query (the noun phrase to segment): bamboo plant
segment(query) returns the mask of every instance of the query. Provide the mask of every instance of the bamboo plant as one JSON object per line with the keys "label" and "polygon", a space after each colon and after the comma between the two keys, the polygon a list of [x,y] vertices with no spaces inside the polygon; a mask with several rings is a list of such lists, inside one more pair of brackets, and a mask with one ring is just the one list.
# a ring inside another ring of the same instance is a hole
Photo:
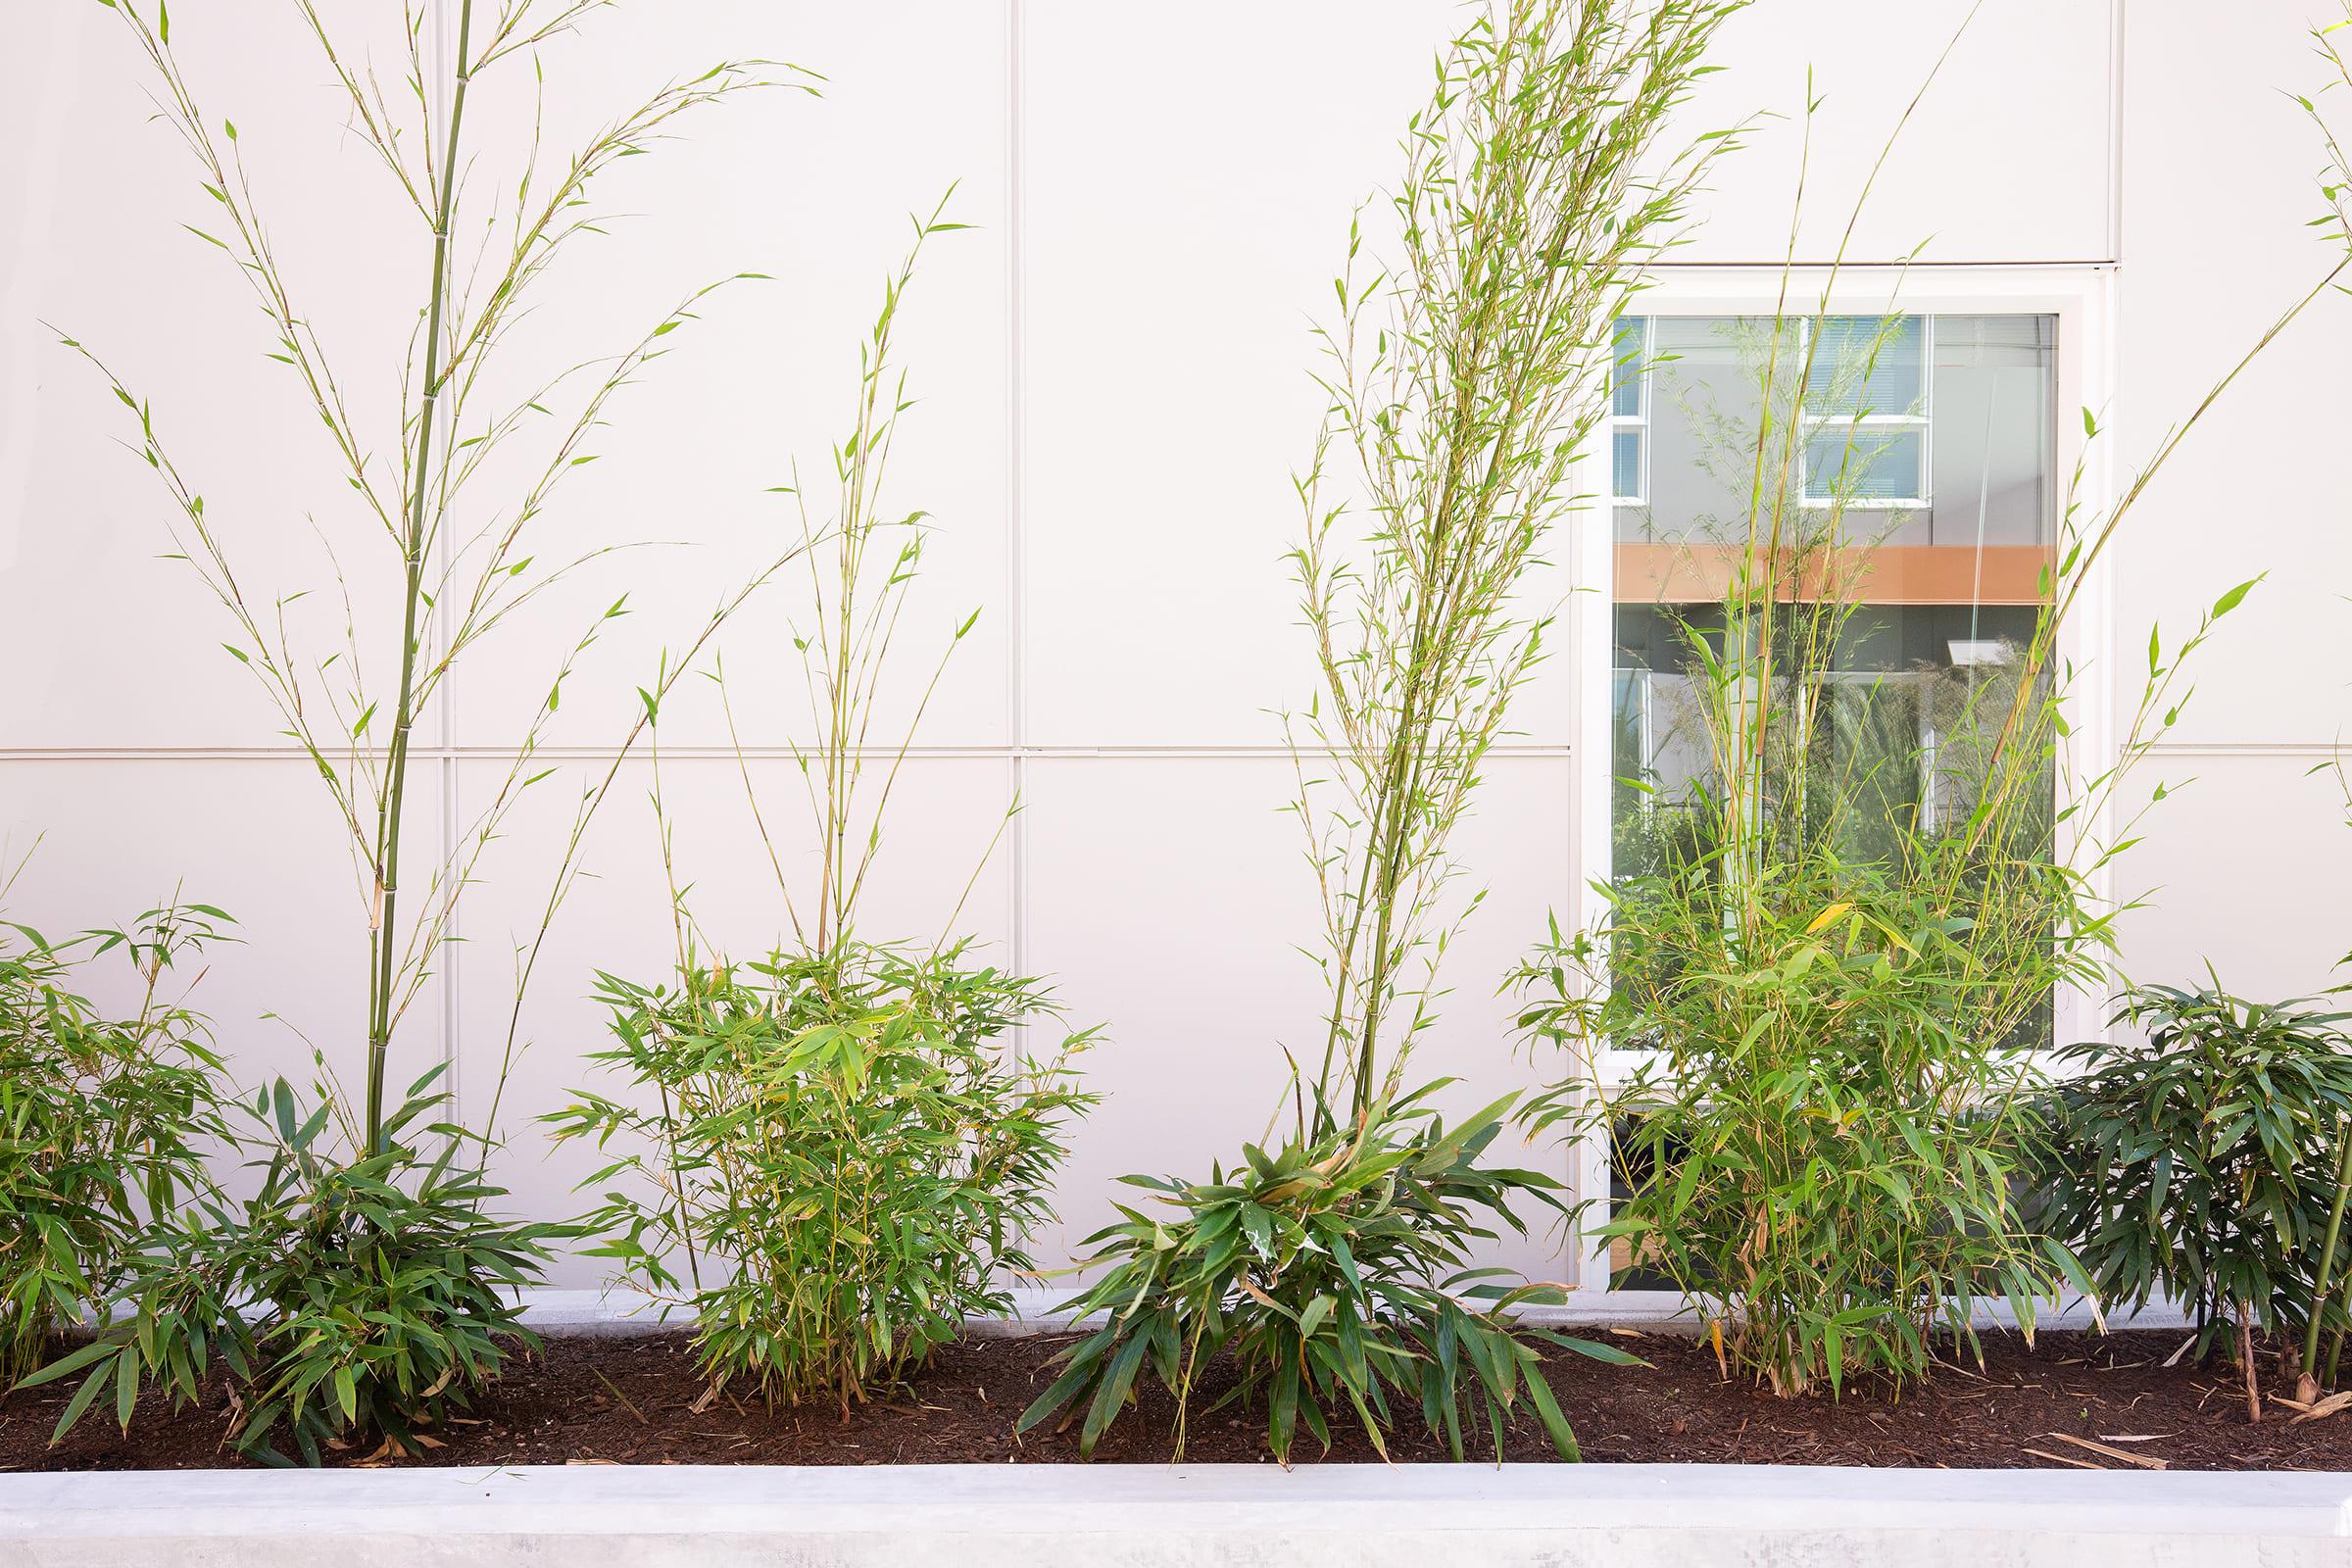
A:
{"label": "bamboo plant", "polygon": [[[181,981],[207,945],[233,940],[221,909],[176,902],[142,913],[132,926],[54,943],[29,926],[0,920],[0,1383],[13,1384],[48,1360],[59,1335],[108,1303],[148,1216],[216,1194],[203,1147],[227,1135],[220,1066],[206,1020],[190,1008]],[[127,958],[139,982],[137,1006],[128,1016],[110,1017],[74,989],[78,965],[114,951]],[[0,897],[13,876],[0,871]]]}
{"label": "bamboo plant", "polygon": [[[773,79],[759,62],[728,62],[662,89],[604,125],[552,171],[534,137],[512,194],[468,189],[466,116],[477,82],[515,76],[601,0],[460,0],[454,57],[437,64],[415,0],[402,6],[403,76],[392,92],[308,0],[293,5],[349,106],[351,123],[416,222],[425,285],[404,366],[396,423],[374,428],[354,411],[348,372],[301,306],[298,282],[280,265],[230,122],[203,110],[173,49],[168,7],[147,15],[134,0],[99,0],[116,12],[149,66],[163,119],[185,144],[220,221],[194,235],[227,255],[270,325],[270,358],[285,366],[322,433],[352,499],[320,513],[351,535],[325,539],[335,585],[347,607],[382,577],[346,574],[344,554],[364,549],[396,583],[397,638],[368,646],[348,613],[340,646],[315,653],[292,640],[288,611],[310,588],[260,602],[248,595],[234,524],[208,514],[202,492],[168,452],[151,408],[75,341],[139,421],[138,450],[170,493],[175,549],[228,614],[235,636],[225,651],[253,676],[330,799],[355,860],[367,940],[364,1106],[355,1141],[368,1153],[382,1150],[393,1039],[430,974],[475,861],[534,776],[531,763],[567,673],[597,629],[563,663],[458,864],[428,866],[422,888],[404,886],[403,861],[416,803],[409,794],[415,729],[463,657],[532,601],[606,550],[540,559],[552,513],[594,451],[613,399],[643,373],[710,289],[698,290],[616,353],[530,377],[528,392],[504,391],[526,371],[500,357],[510,328],[532,307],[558,258],[600,227],[592,188],[621,159],[649,151],[682,116]],[[509,493],[480,493],[497,477]],[[492,465],[512,448],[511,471]]]}
{"label": "bamboo plant", "polygon": [[861,346],[852,427],[831,453],[833,508],[821,517],[795,471],[793,544],[808,575],[792,620],[807,720],[791,751],[813,846],[813,866],[797,866],[769,821],[722,661],[712,677],[789,939],[759,956],[734,956],[695,920],[677,876],[672,822],[662,805],[658,728],[655,737],[655,807],[678,942],[674,982],[651,987],[605,973],[597,999],[611,1010],[616,1045],[591,1058],[640,1091],[621,1098],[583,1092],[550,1119],[559,1140],[589,1138],[615,1156],[582,1183],[606,1198],[592,1223],[619,1281],[693,1316],[696,1358],[713,1396],[740,1379],[771,1400],[827,1399],[841,1412],[887,1393],[970,1317],[1007,1311],[1009,1278],[1032,1269],[1028,1236],[1053,1215],[1048,1199],[1069,1126],[1093,1104],[1072,1064],[1095,1032],[1066,1033],[1055,1049],[1032,1054],[1019,1033],[1057,1027],[1060,1013],[1044,986],[978,961],[972,944],[953,936],[993,836],[930,943],[876,942],[858,922],[895,789],[949,661],[978,619],[976,610],[946,630],[937,655],[908,681],[895,650],[933,523],[924,512],[900,513],[886,501],[889,462],[911,399],[893,345],[924,243],[954,229],[945,200],[924,218]]}
{"label": "bamboo plant", "polygon": [[1558,1184],[1539,1173],[1480,1165],[1513,1106],[1507,1099],[1449,1127],[1407,1064],[1435,1018],[1438,961],[1478,898],[1461,894],[1449,846],[1519,686],[1541,657],[1547,617],[1528,604],[1529,576],[1554,527],[1578,504],[1570,477],[1605,414],[1614,322],[1682,226],[1690,197],[1733,133],[1703,134],[1678,153],[1660,144],[1719,27],[1740,6],[1715,0],[1496,0],[1441,52],[1432,97],[1405,127],[1402,175],[1385,205],[1394,252],[1352,226],[1333,322],[1318,333],[1330,409],[1296,489],[1304,532],[1292,557],[1321,680],[1313,704],[1289,726],[1309,858],[1322,889],[1324,1009],[1320,1061],[1294,1076],[1291,1140],[1200,1181],[1129,1177],[1155,1198],[1093,1239],[1106,1272],[1072,1306],[1109,1319],[1063,1356],[1063,1372],[1023,1417],[1025,1427],[1068,1411],[1087,1450],[1151,1375],[1186,1406],[1208,1358],[1230,1348],[1244,1375],[1236,1396],[1265,1398],[1271,1448],[1286,1460],[1300,1426],[1328,1446],[1330,1415],[1353,1416],[1379,1446],[1403,1404],[1460,1454],[1466,1404],[1499,1454],[1504,1423],[1532,1411],[1563,1455],[1576,1445],[1536,1365],[1538,1340],[1622,1360],[1622,1353],[1514,1324],[1507,1310],[1557,1292],[1486,1283],[1470,1252],[1497,1225],[1523,1226],[1511,1203],[1557,1204]]}
{"label": "bamboo plant", "polygon": [[[2125,687],[2114,749],[2095,754],[2078,743],[2068,629],[2096,571],[2175,453],[2231,384],[2352,265],[2337,258],[2222,375],[2106,506],[2092,503],[2081,459],[2064,490],[2035,620],[1991,676],[1943,674],[1917,700],[1934,704],[1934,741],[1849,721],[1898,700],[1891,686],[1833,701],[1840,648],[1869,595],[1876,525],[1857,507],[1863,409],[1819,355],[1842,273],[1842,243],[1815,297],[1799,301],[1791,265],[1777,311],[1749,323],[1755,415],[1734,433],[1744,506],[1725,534],[1735,559],[1721,602],[1680,616],[1697,778],[1669,790],[1645,778],[1622,781],[1655,852],[1616,876],[1592,929],[1551,935],[1521,972],[1532,1037],[1564,1050],[1562,1079],[1534,1116],[1603,1141],[1630,1190],[1592,1235],[1625,1247],[1688,1299],[1728,1366],[1788,1396],[1871,1375],[1897,1389],[1976,1347],[1976,1303],[2004,1299],[2029,1337],[2039,1311],[2077,1291],[2096,1308],[2113,1270],[2090,1270],[2021,1200],[2036,1159],[2096,1161],[2087,1147],[2041,1152],[2033,1113],[2056,1001],[2110,983],[2117,919],[2132,905],[2102,890],[2165,785],[2130,808],[2121,792],[2180,715],[2194,654],[2257,584],[2222,592],[2185,638],[2150,630],[2143,669],[2096,673]],[[1806,490],[1807,444],[1827,439],[1838,475],[1826,499]],[[1858,345],[1864,383],[1894,317]],[[2083,451],[2102,434],[2085,409]]]}
{"label": "bamboo plant", "polygon": [[2317,1398],[2318,1344],[2329,1291],[2327,1263],[2342,1227],[2342,1128],[2352,1116],[2352,1017],[2324,999],[2262,1004],[2231,996],[2215,983],[2199,989],[2141,986],[2119,1000],[2116,1023],[2130,1030],[2123,1040],[2082,1042],[2060,1053],[2071,1072],[2049,1091],[2047,1155],[2035,1173],[2053,1232],[2071,1242],[2093,1280],[2115,1300],[2138,1311],[2159,1292],[2195,1316],[2200,1353],[2218,1339],[2234,1340],[2251,1421],[2262,1418],[2254,1345],[2283,1331],[2303,1344],[2301,1402]]}
{"label": "bamboo plant", "polygon": [[[194,1399],[208,1362],[224,1362],[247,1387],[234,1432],[240,1446],[271,1454],[286,1434],[306,1460],[353,1431],[377,1431],[394,1449],[430,1440],[421,1430],[497,1370],[518,1326],[512,1288],[534,1277],[564,1227],[495,1221],[483,1207],[500,1195],[481,1172],[495,1123],[470,1129],[450,1118],[441,1062],[396,1069],[405,1024],[453,936],[460,898],[521,801],[550,773],[537,755],[569,677],[625,602],[596,615],[559,661],[502,776],[446,858],[416,839],[415,734],[465,657],[609,548],[566,544],[563,509],[594,458],[620,393],[643,375],[711,289],[697,290],[612,354],[535,368],[516,352],[513,330],[540,302],[559,260],[602,227],[595,195],[606,172],[673,134],[684,118],[762,84],[815,88],[807,74],[765,62],[730,61],[659,88],[553,159],[532,116],[525,134],[478,147],[469,116],[484,91],[543,92],[545,48],[601,9],[601,0],[457,0],[454,45],[444,59],[416,0],[402,0],[393,80],[383,79],[368,47],[304,0],[291,9],[342,97],[349,134],[380,165],[386,198],[410,219],[421,294],[394,304],[416,321],[399,361],[370,374],[398,388],[397,405],[380,413],[352,391],[362,378],[306,308],[304,281],[281,264],[233,122],[202,106],[160,2],[102,0],[121,21],[215,216],[194,235],[224,255],[270,325],[269,357],[287,370],[303,425],[322,439],[341,485],[312,511],[332,582],[272,596],[255,589],[254,545],[167,447],[155,410],[80,342],[68,338],[138,418],[133,446],[166,487],[176,552],[228,615],[227,654],[255,679],[331,805],[357,873],[356,930],[365,934],[361,1094],[347,1098],[323,1043],[315,1110],[282,1078],[254,1097],[265,1176],[258,1199],[164,1216],[126,1294],[132,1318],[34,1380],[89,1369],[60,1432],[111,1384],[125,1424],[143,1378]],[[583,793],[548,919],[574,875],[585,821],[609,790],[612,773]],[[727,599],[657,685],[666,692],[724,619],[781,562]],[[339,634],[317,640],[309,606],[332,596],[343,606]],[[514,175],[468,175],[484,158],[513,160]],[[397,634],[376,634],[372,612],[388,603]]]}
{"label": "bamboo plant", "polygon": [[1633,9],[1587,1],[1508,5],[1455,42],[1430,105],[1407,125],[1404,174],[1389,204],[1401,236],[1396,261],[1369,266],[1360,225],[1351,230],[1335,324],[1319,332],[1331,408],[1298,490],[1304,535],[1292,557],[1321,679],[1315,700],[1289,730],[1300,783],[1296,803],[1320,889],[1329,1006],[1309,1120],[1361,1124],[1403,1086],[1406,1060],[1429,1022],[1437,960],[1475,901],[1451,898],[1449,844],[1520,683],[1542,658],[1549,617],[1532,612],[1523,587],[1554,525],[1579,504],[1569,477],[1604,416],[1614,328],[1657,256],[1678,237],[1689,198],[1732,134],[1703,135],[1658,172],[1644,168],[1667,117],[1688,91],[1715,30],[1738,6],[1702,3]]}

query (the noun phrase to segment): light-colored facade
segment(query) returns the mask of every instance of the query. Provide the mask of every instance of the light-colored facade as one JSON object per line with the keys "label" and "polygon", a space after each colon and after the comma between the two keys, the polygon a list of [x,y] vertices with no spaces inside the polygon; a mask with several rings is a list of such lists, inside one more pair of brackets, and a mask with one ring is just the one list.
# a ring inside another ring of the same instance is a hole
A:
{"label": "light-colored facade", "polygon": [[[915,609],[941,636],[978,608],[910,760],[868,931],[934,935],[1013,797],[1024,805],[966,904],[964,922],[1008,966],[1054,977],[1074,1020],[1108,1026],[1090,1072],[1108,1099],[1079,1135],[1061,1204],[1072,1235],[1094,1228],[1122,1171],[1195,1171],[1266,1129],[1294,1047],[1315,1029],[1314,912],[1277,719],[1313,678],[1282,556],[1298,524],[1290,486],[1319,413],[1306,322],[1328,298],[1352,205],[1381,183],[1455,8],[1445,0],[1304,0],[1169,8],[1011,0],[834,5],[701,0],[620,7],[550,55],[553,139],[673,74],[735,56],[797,61],[830,78],[822,101],[778,91],[721,107],[612,177],[610,207],[641,215],[588,248],[527,329],[552,364],[614,347],[695,285],[743,269],[774,274],[716,294],[614,416],[597,469],[553,521],[569,548],[675,540],[604,559],[467,661],[420,732],[421,834],[454,845],[579,626],[623,590],[631,603],[568,689],[552,755],[584,776],[626,729],[647,674],[789,526],[768,487],[819,469],[851,405],[857,345],[915,210],[959,180],[953,217],[977,226],[934,244],[910,301],[900,346],[922,400],[901,436],[896,497],[940,524]],[[323,797],[229,657],[218,609],[167,551],[162,495],[119,438],[123,412],[43,322],[84,338],[141,395],[267,592],[318,580],[334,481],[223,258],[180,230],[209,208],[104,9],[14,0],[0,26],[0,835],[32,857],[5,911],[53,933],[122,919],[181,888],[239,916],[244,945],[217,950],[197,994],[246,1081],[307,1069],[305,1035],[356,1069],[365,914]],[[2096,507],[2333,258],[2311,228],[2321,149],[2292,92],[2319,82],[2306,30],[2336,14],[2313,0],[1986,0],[1892,150],[1849,248],[1850,309],[2051,321],[2052,475],[2083,460]],[[2227,586],[2270,574],[2199,658],[2196,697],[2139,782],[2179,784],[2119,872],[2132,974],[2296,995],[2333,982],[2352,839],[2328,763],[2352,712],[2352,309],[2332,296],[2245,372],[2134,514],[2077,632],[2082,733],[2099,746],[2138,682],[2152,619],[2175,641]],[[1725,164],[1647,307],[1665,317],[1768,307],[1788,237],[1809,64],[1820,107],[1796,260],[1828,261],[1877,153],[1968,8],[1959,1],[1761,0],[1728,29],[1689,131],[1776,111]],[[1459,848],[1487,901],[1446,961],[1452,996],[1423,1062],[1486,1098],[1557,1069],[1516,1044],[1497,983],[1554,910],[1573,919],[1607,843],[1612,526],[1602,508],[1557,537],[1540,593],[1565,605],[1558,649],[1524,695]],[[338,99],[290,11],[187,0],[176,39],[211,107],[236,120],[278,246],[367,398],[389,405],[387,377],[422,278],[379,172],[335,126]],[[590,1156],[550,1152],[528,1118],[554,1105],[602,1038],[592,969],[654,978],[671,956],[666,898],[640,760],[604,812],[524,1010],[525,1054],[502,1105],[516,1204],[556,1216]],[[512,946],[544,902],[573,795],[555,781],[497,848],[404,1038],[415,1066],[451,1054],[465,1110],[488,1105],[514,993]],[[715,703],[687,696],[662,724],[662,784],[701,921],[742,951],[773,940],[784,922]],[[725,635],[742,734],[771,812],[797,800],[788,592]],[[1573,1243],[1547,1235],[1509,1250],[1530,1272],[1573,1274]],[[514,100],[481,108],[484,144],[522,125]],[[2082,451],[2082,405],[2111,432]]]}

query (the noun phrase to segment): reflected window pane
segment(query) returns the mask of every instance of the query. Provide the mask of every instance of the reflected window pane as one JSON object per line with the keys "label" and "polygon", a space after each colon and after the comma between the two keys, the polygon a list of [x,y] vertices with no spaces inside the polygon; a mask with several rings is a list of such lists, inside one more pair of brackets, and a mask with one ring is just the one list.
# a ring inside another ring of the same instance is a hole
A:
{"label": "reflected window pane", "polygon": [[1642,431],[1638,428],[1620,428],[1612,434],[1612,494],[1619,501],[1639,501],[1642,493]]}
{"label": "reflected window pane", "polygon": [[1804,486],[1805,500],[1868,506],[1902,502],[1924,505],[1927,494],[1927,429],[1916,425],[1888,426],[1844,422],[1815,426],[1806,443]]}
{"label": "reflected window pane", "polygon": [[[1746,541],[1754,492],[1791,508],[1813,506],[1834,493],[1835,450],[1859,429],[1914,429],[1915,438],[1873,437],[1856,490],[1881,504],[1848,519],[1855,543],[1985,553],[1987,602],[2015,602],[2037,593],[2038,559],[2054,537],[2057,513],[2055,318],[2047,316],[1900,317],[1866,368],[1852,356],[1878,336],[1880,318],[1833,318],[1817,327],[1825,351],[1868,391],[1839,401],[1822,390],[1823,371],[1800,398],[1794,383],[1814,325],[1736,316],[1649,318],[1647,390],[1642,395],[1644,470],[1640,496],[1614,505],[1615,534],[1621,545],[1682,546],[1670,583],[1660,577],[1663,559],[1620,564],[1620,599],[1688,601],[1720,597],[1720,584],[1689,592],[1707,573],[1702,547],[1740,547]],[[1928,597],[1946,602],[1976,593],[1977,572],[1938,570]],[[1784,439],[1790,422],[1804,423],[1804,441]],[[1918,505],[1886,506],[1897,495]]]}
{"label": "reflected window pane", "polygon": [[1640,417],[1643,413],[1645,318],[1622,318],[1615,324],[1613,343],[1612,397],[1611,411],[1614,416]]}
{"label": "reflected window pane", "polygon": [[1928,318],[1916,316],[1825,318],[1814,323],[1810,388],[1806,400],[1809,412],[1822,416],[1903,416],[1921,412],[1927,389],[1926,361]]}

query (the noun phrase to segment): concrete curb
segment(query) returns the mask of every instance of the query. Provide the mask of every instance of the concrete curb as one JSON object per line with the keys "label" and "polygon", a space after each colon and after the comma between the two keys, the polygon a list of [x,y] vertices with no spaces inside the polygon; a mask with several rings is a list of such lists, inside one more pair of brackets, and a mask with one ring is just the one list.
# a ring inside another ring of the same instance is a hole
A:
{"label": "concrete curb", "polygon": [[541,1563],[570,1568],[684,1563],[710,1568],[1201,1568],[1227,1563],[1257,1568],[1861,1568],[1991,1563],[2035,1568],[2151,1564],[2166,1568],[2288,1568],[2352,1562],[2352,1475],[2172,1474],[1665,1466],[1038,1466],[851,1467],[581,1467],[305,1472],[221,1471],[0,1476],[0,1568],[291,1568]]}
{"label": "concrete curb", "polygon": [[[525,1322],[542,1334],[569,1337],[624,1337],[691,1328],[691,1314],[673,1311],[665,1321],[652,1299],[628,1291],[541,1287],[521,1291]],[[1634,1326],[1665,1333],[1697,1333],[1698,1321],[1685,1312],[1679,1298],[1667,1292],[1611,1292],[1570,1297],[1566,1304],[1524,1308],[1521,1314],[1529,1321],[1554,1327]],[[1079,1325],[1061,1306],[1080,1293],[1077,1286],[1014,1286],[1009,1292],[1014,1307],[1006,1317],[967,1320],[965,1331],[979,1337],[1007,1337],[1067,1331]],[[2169,1302],[2155,1302],[2137,1315],[2111,1317],[2110,1326],[2149,1329],[2183,1328],[2188,1318]],[[2086,1304],[2076,1300],[2060,1313],[2043,1315],[2042,1327],[2089,1329],[2095,1321]],[[1976,1315],[1980,1328],[2010,1327],[2015,1321],[2003,1302],[1980,1303]]]}

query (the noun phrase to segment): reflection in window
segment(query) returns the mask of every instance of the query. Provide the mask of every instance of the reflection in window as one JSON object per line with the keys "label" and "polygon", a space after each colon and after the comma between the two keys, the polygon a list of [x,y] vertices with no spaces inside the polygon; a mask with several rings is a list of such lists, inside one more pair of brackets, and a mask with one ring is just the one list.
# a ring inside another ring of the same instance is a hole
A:
{"label": "reflection in window", "polygon": [[[1640,484],[1616,483],[1613,860],[1619,879],[1652,874],[1706,848],[1692,841],[1707,813],[1687,809],[1716,775],[1701,670],[1724,652],[1725,605],[1734,585],[1770,571],[1769,593],[1783,605],[1836,597],[1858,608],[1838,621],[1834,648],[1772,649],[1773,710],[1791,715],[1786,747],[1805,746],[1803,797],[1780,803],[1853,862],[1894,854],[1902,830],[1940,834],[1964,821],[1974,802],[1988,727],[2007,707],[2023,653],[2037,628],[2056,535],[2055,318],[2043,316],[1904,316],[1784,322],[1742,318],[1658,317],[1621,327],[1612,435],[1638,430]],[[1801,564],[1774,558],[1797,538],[1808,542]],[[1792,614],[1779,636],[1818,623]]]}
{"label": "reflection in window", "polygon": [[[2046,316],[1943,316],[1890,318],[1903,325],[1883,338],[1837,318],[1804,331],[1775,332],[1772,320],[1746,318],[1655,317],[1620,331],[1616,410],[1638,398],[1646,461],[1642,498],[1614,507],[1619,543],[1689,546],[1744,544],[1763,438],[1778,452],[1798,399],[1778,393],[1767,419],[1764,386],[1796,387],[1793,359],[1813,347],[1813,371],[1794,418],[1804,438],[1805,501],[1818,505],[1834,496],[1839,468],[1891,496],[1903,465],[1917,463],[1911,503],[1842,519],[1855,544],[1976,552],[2016,547],[2046,553],[2054,531],[2055,319]],[[1835,461],[1849,432],[1877,431],[1892,469],[1880,479],[1878,465]],[[2034,572],[1991,584],[1996,603],[2038,593]],[[1937,602],[1968,602],[1973,576],[1937,588]],[[1658,596],[1620,579],[1618,598],[1653,600]],[[1627,343],[1642,342],[1646,358],[1622,368]],[[2016,559],[1995,555],[1987,565],[2015,567]]]}
{"label": "reflection in window", "polygon": [[1610,453],[1613,500],[1620,503],[1642,504],[1645,495],[1648,376],[1648,318],[1620,318],[1615,329],[1611,397]]}
{"label": "reflection in window", "polygon": [[1851,507],[1914,507],[1926,505],[1927,447],[1925,427],[1894,428],[1859,422],[1813,429],[1806,439],[1804,493],[1808,503],[1829,504],[1842,496]]}
{"label": "reflection in window", "polygon": [[1799,342],[1806,354],[1808,382],[1802,415],[1805,432],[1802,489],[1805,502],[1870,508],[1926,506],[1930,495],[1928,437],[1932,415],[1928,368],[1932,341],[1930,318],[1917,316],[1879,318],[1836,317],[1808,322]]}
{"label": "reflection in window", "polygon": [[[1862,607],[1846,621],[1840,644],[1799,691],[1777,689],[1775,699],[1808,748],[1808,777],[1836,784],[1800,804],[1810,831],[1831,836],[1847,861],[1881,860],[1894,853],[1893,824],[1938,834],[1963,822],[1974,804],[1984,763],[1979,741],[2014,696],[2014,665],[2034,631],[2038,612],[2032,606],[1909,605]],[[1720,656],[1724,621],[1721,605],[1619,605],[1617,612],[1617,662],[1613,686],[1616,872],[1621,877],[1655,875],[1695,845],[1686,808],[1713,776],[1712,746],[1694,662],[1699,645]],[[1788,681],[1792,660],[1776,661],[1778,681]]]}

